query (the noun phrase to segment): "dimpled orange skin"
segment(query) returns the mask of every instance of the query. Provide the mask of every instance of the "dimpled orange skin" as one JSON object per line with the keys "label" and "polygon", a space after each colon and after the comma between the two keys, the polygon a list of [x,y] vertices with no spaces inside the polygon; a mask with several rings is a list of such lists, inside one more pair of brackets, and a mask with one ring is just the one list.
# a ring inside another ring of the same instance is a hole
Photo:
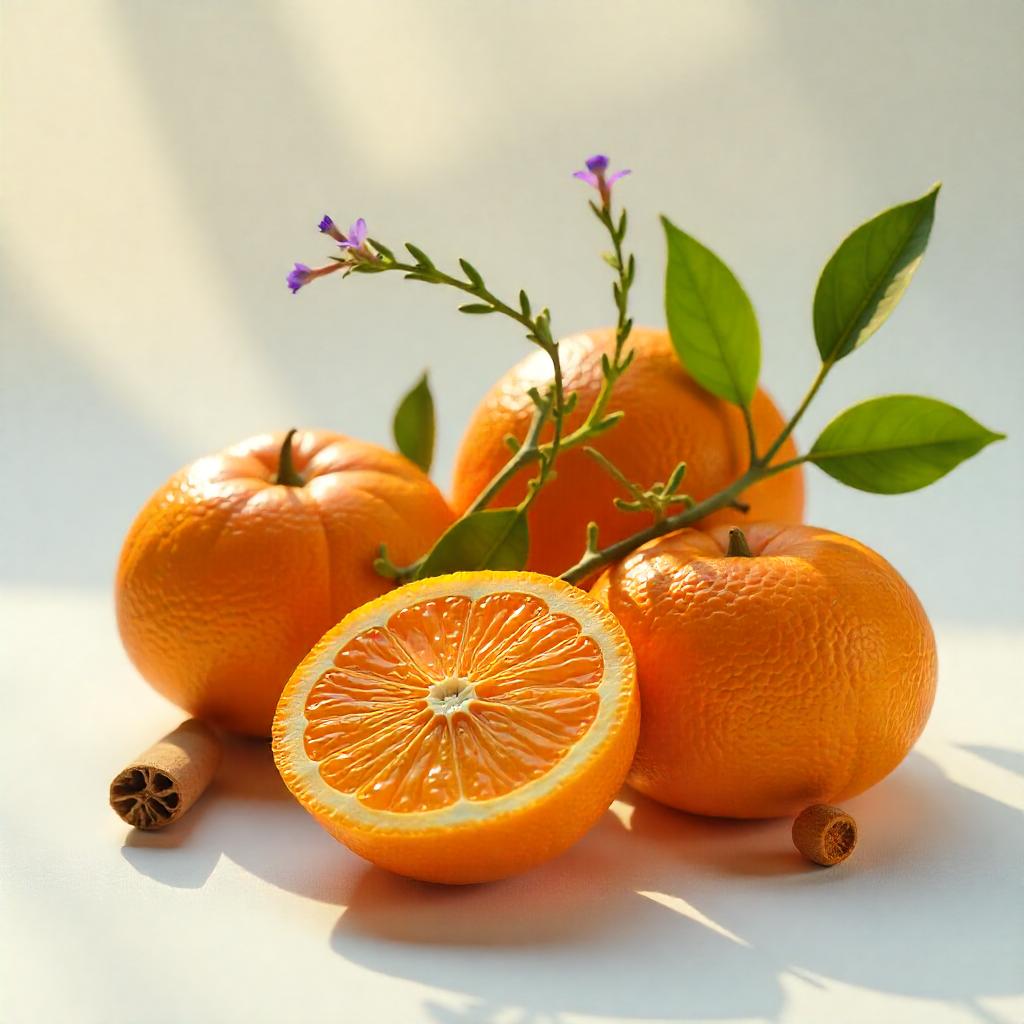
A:
{"label": "dimpled orange skin", "polygon": [[[666,480],[678,461],[689,463],[682,489],[697,501],[710,496],[734,481],[746,469],[748,439],[740,410],[702,390],[680,366],[667,331],[637,326],[628,342],[636,353],[633,363],[616,384],[607,411],[623,410],[625,419],[589,443],[611,459],[630,479],[647,485]],[[530,510],[531,546],[527,568],[557,576],[575,563],[583,552],[587,522],[596,521],[603,545],[623,539],[643,525],[640,515],[615,509],[612,499],[625,496],[622,488],[579,448],[560,453],[555,477],[538,496]],[[526,391],[531,387],[545,388],[551,381],[550,359],[539,351],[513,367],[486,395],[466,429],[456,460],[452,504],[458,514],[464,511],[510,457],[504,436],[525,437],[534,408]],[[566,392],[578,392],[578,407],[567,420],[567,432],[583,422],[601,385],[601,357],[614,349],[614,330],[607,328],[565,338],[560,345]],[[743,494],[749,513],[727,508],[701,521],[701,525],[762,520],[801,522],[805,493],[801,466],[760,483]],[[762,451],[780,431],[784,421],[767,393],[758,389],[751,410]],[[501,490],[494,507],[519,503],[534,468],[527,468]],[[775,461],[785,461],[797,455],[791,438],[781,449]]]}
{"label": "dimpled orange skin", "polygon": [[190,713],[236,733],[269,737],[277,700],[292,671],[320,636],[351,610],[392,587],[371,568],[378,544],[387,542],[391,556],[401,564],[421,556],[453,519],[449,506],[425,474],[403,457],[371,444],[323,430],[298,431],[293,444],[294,465],[306,484],[295,488],[274,483],[284,434],[262,434],[184,468],[156,492],[135,520],[124,542],[116,577],[117,615],[122,641],[135,666],[154,688]]}
{"label": "dimpled orange skin", "polygon": [[882,557],[853,539],[813,527],[757,524],[744,531],[754,557],[726,557],[728,527],[681,531],[647,544],[600,577],[592,591],[620,620],[636,651],[642,709],[641,736],[629,783],[657,801],[694,813],[741,818],[793,816],[809,804],[842,802],[880,781],[903,760],[925,725],[933,703],[937,670],[934,636],[922,606],[906,582]]}

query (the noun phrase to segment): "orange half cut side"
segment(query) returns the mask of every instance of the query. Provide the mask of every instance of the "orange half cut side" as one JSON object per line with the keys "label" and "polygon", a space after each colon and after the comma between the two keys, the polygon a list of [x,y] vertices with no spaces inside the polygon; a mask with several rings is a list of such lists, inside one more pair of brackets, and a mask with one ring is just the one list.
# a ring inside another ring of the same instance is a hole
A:
{"label": "orange half cut side", "polygon": [[285,782],[304,806],[337,838],[374,863],[417,878],[450,882],[483,881],[522,871],[564,850],[600,817],[623,782],[635,749],[639,712],[632,650],[618,622],[586,593],[560,581],[530,573],[478,572],[439,577],[407,585],[353,612],[323,638],[294,673],[281,698],[274,724],[274,755]]}

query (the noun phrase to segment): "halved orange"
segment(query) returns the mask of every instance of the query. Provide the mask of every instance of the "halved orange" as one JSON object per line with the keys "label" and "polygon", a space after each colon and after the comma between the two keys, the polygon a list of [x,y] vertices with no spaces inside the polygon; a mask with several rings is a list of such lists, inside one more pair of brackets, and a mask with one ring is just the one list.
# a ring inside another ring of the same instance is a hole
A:
{"label": "halved orange", "polygon": [[599,819],[624,781],[635,750],[640,720],[633,653],[619,622],[588,594],[559,580],[526,572],[471,572],[438,577],[409,584],[355,610],[322,638],[293,674],[282,695],[273,724],[274,757],[284,781],[307,810],[335,837],[374,864],[418,879],[450,883],[489,881],[528,869],[564,851]]}

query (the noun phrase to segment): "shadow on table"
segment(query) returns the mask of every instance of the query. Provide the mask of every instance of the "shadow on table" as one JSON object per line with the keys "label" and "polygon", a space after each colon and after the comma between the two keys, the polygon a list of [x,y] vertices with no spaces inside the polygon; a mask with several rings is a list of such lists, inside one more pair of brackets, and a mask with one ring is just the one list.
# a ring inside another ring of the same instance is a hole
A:
{"label": "shadow on table", "polygon": [[999,767],[1007,770],[1019,776],[1024,777],[1024,752],[1017,750],[981,745],[964,744],[961,748]]}
{"label": "shadow on table", "polygon": [[830,979],[882,992],[961,1003],[984,1021],[990,1018],[977,999],[1019,992],[1021,937],[997,881],[1013,887],[1024,828],[1019,811],[953,782],[924,754],[914,753],[893,777],[848,805],[860,820],[863,845],[849,863],[827,870],[805,864],[791,848],[788,822],[739,822],[699,818],[675,812],[627,791],[620,802],[624,820],[609,812],[587,838],[558,860],[516,880],[455,890],[409,882],[373,868],[361,875],[330,939],[335,952],[374,971],[448,989],[468,1000],[461,1011],[434,1003],[430,1010],[437,1022],[511,1020],[540,1024],[572,1014],[682,1019],[693,1018],[778,1017],[783,1005],[782,977]]}
{"label": "shadow on table", "polygon": [[275,767],[268,741],[226,738],[222,765],[211,787],[191,811],[178,822],[159,832],[130,831],[126,835],[121,854],[136,870],[165,885],[181,888],[198,888],[204,885],[223,855],[253,874],[280,888],[323,902],[345,905],[353,882],[362,870],[363,862],[347,851],[321,829],[288,792]]}
{"label": "shadow on table", "polygon": [[[742,822],[701,818],[675,812],[628,791],[587,837],[564,855],[525,876],[489,885],[450,888],[417,883],[366,866],[322,831],[286,792],[265,743],[230,741],[220,775],[209,793],[185,819],[161,833],[129,833],[122,854],[135,869],[168,886],[200,888],[222,855],[274,886],[345,908],[329,940],[335,953],[376,972],[446,989],[466,1000],[462,1010],[430,1003],[437,1024],[504,1019],[541,1024],[572,1014],[681,1019],[779,1016],[783,1005],[783,976],[832,979],[880,991],[962,1003],[987,1020],[976,999],[1013,993],[1020,989],[1020,937],[995,878],[1013,886],[1024,827],[1019,811],[950,781],[926,755],[915,753],[888,781],[848,804],[862,826],[862,844],[850,862],[827,871],[805,863],[791,848],[788,821]],[[1002,750],[971,751],[1003,764]]]}

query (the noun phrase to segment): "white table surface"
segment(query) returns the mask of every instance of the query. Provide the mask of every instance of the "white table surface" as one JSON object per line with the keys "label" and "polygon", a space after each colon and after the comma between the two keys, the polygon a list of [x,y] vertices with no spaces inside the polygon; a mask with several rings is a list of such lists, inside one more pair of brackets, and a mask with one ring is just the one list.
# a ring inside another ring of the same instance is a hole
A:
{"label": "white table surface", "polygon": [[0,790],[0,1020],[5,1024],[88,1024],[342,1021],[512,1024],[597,1021],[1010,1022],[1024,1021],[1024,901],[1021,886],[1024,768],[1021,691],[1024,638],[1003,633],[942,632],[940,699],[918,749],[893,776],[849,805],[862,829],[861,846],[848,864],[827,871],[802,863],[790,845],[787,822],[727,823],[673,813],[626,791],[597,827],[571,851],[541,869],[504,883],[458,889],[415,884],[370,867],[329,838],[286,793],[263,743],[233,743],[215,785],[187,818],[160,834],[129,831],[105,805],[108,782],[122,764],[181,717],[137,679],[119,646],[108,595],[96,591],[0,590],[3,639],[3,786]]}

